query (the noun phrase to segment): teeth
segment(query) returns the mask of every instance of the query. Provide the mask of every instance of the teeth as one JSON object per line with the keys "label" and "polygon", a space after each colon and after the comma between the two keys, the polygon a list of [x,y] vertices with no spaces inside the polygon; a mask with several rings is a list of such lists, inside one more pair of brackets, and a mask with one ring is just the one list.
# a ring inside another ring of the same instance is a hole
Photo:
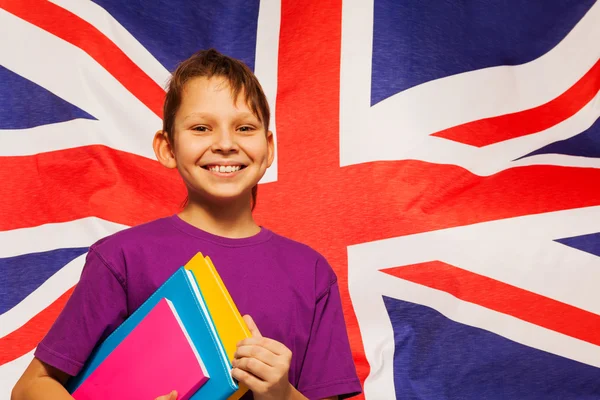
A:
{"label": "teeth", "polygon": [[210,166],[209,169],[211,172],[230,173],[238,171],[241,169],[241,166]]}

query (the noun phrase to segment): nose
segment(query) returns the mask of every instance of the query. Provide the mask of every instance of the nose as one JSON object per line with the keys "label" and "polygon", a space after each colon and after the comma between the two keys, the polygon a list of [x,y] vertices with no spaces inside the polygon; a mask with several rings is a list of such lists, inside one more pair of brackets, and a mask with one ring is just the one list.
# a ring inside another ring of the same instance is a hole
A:
{"label": "nose", "polygon": [[238,148],[235,133],[229,129],[219,129],[214,136],[214,140],[211,147],[213,152],[224,153],[236,152]]}

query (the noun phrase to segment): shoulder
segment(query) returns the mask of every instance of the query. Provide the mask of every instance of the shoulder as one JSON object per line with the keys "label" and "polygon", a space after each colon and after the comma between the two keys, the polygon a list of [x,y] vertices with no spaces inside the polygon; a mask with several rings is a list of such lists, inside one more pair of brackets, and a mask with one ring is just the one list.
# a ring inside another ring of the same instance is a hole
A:
{"label": "shoulder", "polygon": [[141,242],[148,239],[155,240],[159,237],[164,236],[166,232],[172,226],[169,222],[170,217],[166,217],[151,221],[135,226],[127,228],[102,238],[93,244],[91,247],[100,252],[107,252],[126,249],[130,247],[139,246]]}
{"label": "shoulder", "polygon": [[89,249],[89,257],[96,257],[116,275],[122,278],[127,275],[126,269],[128,260],[137,259],[141,253],[148,251],[148,249],[156,249],[166,237],[173,234],[173,229],[172,225],[169,221],[169,217],[166,217],[148,222],[135,226],[127,228],[102,238],[91,245]]}

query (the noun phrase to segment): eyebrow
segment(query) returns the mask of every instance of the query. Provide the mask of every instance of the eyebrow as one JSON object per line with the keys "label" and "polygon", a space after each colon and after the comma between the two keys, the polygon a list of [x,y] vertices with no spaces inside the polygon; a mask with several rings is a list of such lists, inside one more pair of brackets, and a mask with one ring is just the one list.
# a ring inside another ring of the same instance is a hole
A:
{"label": "eyebrow", "polygon": [[[196,117],[212,118],[213,116],[212,114],[203,112],[193,112],[184,117],[183,122],[184,122],[191,118]],[[235,118],[238,119],[251,118],[257,120],[260,124],[260,118],[251,113],[247,112],[241,112],[243,113],[236,114]]]}
{"label": "eyebrow", "polygon": [[185,118],[184,116],[183,122],[184,122],[191,118],[196,117],[210,117],[210,114],[205,113],[201,112],[194,112],[190,114],[188,114]]}

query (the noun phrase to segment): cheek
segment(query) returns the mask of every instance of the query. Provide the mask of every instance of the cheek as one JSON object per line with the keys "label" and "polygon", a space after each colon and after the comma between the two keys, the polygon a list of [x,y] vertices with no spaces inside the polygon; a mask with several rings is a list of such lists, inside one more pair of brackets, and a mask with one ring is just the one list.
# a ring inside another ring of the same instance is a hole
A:
{"label": "cheek", "polygon": [[256,161],[263,160],[267,160],[268,156],[268,148],[267,143],[265,139],[261,140],[257,140],[249,141],[244,147],[249,156],[253,158]]}
{"label": "cheek", "polygon": [[176,157],[182,161],[193,162],[200,158],[210,147],[210,142],[202,138],[190,138],[187,140],[183,140],[178,142],[176,146]]}

